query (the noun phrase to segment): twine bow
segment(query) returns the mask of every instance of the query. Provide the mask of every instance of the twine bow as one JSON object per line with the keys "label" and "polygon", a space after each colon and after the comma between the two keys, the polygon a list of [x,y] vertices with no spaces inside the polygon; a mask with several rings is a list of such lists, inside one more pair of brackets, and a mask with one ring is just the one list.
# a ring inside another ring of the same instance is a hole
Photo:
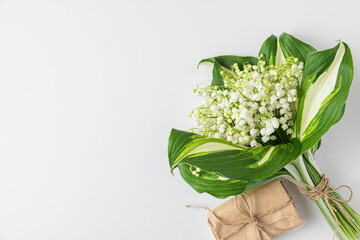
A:
{"label": "twine bow", "polygon": [[[219,240],[226,240],[238,233],[247,225],[250,224],[254,226],[257,231],[258,239],[261,240],[272,240],[268,234],[264,229],[265,226],[270,227],[277,230],[286,231],[294,231],[299,229],[303,227],[304,223],[302,219],[296,216],[285,216],[281,217],[269,222],[261,222],[260,218],[273,213],[279,211],[292,204],[292,199],[283,205],[277,208],[259,215],[255,216],[253,212],[254,206],[251,196],[246,193],[242,193],[244,194],[234,197],[234,203],[239,213],[245,217],[245,219],[237,222],[227,222],[219,218],[212,210],[207,207],[199,206],[191,206],[187,205],[186,207],[191,208],[202,208],[208,210],[220,224],[230,226],[237,226],[237,230],[231,232],[227,235]],[[299,226],[291,228],[284,229],[280,229],[276,227],[271,225],[276,223],[286,218],[296,218],[301,222]],[[242,198],[244,205],[246,209],[241,209],[238,203],[238,198]],[[249,200],[246,200],[245,195]],[[211,227],[214,232],[213,226],[211,226]],[[261,237],[264,236],[265,238]]]}
{"label": "twine bow", "polygon": [[[342,185],[339,187],[335,189],[331,190],[330,184],[330,180],[323,174],[321,180],[317,186],[313,187],[303,182],[298,182],[297,186],[300,191],[301,192],[310,198],[311,201],[316,201],[322,198],[324,198],[326,204],[334,218],[336,222],[336,225],[333,237],[333,240],[335,239],[338,229],[338,225],[339,225],[337,216],[336,215],[329,202],[329,200],[330,200],[339,207],[342,212],[350,219],[354,222],[354,219],[346,213],[346,212],[340,204],[341,203],[346,203],[350,202],[353,196],[353,192],[351,188],[350,187],[346,185]],[[332,194],[342,188],[346,188],[350,190],[350,197],[346,200],[340,199],[342,198],[337,197]]]}

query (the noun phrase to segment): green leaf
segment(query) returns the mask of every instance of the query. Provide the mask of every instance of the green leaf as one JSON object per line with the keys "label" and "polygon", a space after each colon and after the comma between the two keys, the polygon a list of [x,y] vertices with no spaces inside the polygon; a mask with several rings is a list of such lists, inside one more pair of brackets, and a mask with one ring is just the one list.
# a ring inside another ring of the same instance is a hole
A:
{"label": "green leaf", "polygon": [[248,63],[255,65],[257,64],[257,58],[253,57],[244,57],[229,55],[225,55],[223,56],[219,56],[211,58],[204,59],[200,61],[198,66],[203,63],[211,63],[213,64],[213,68],[212,73],[213,77],[211,85],[214,86],[224,86],[223,77],[221,74],[221,70],[222,72],[224,67],[225,68],[229,70],[231,70],[233,64],[237,63],[239,65],[239,69],[242,70],[243,68],[243,64]]}
{"label": "green leaf", "polygon": [[218,62],[221,66],[226,68],[227,69],[231,70],[232,66],[236,63],[239,65],[239,69],[242,70],[245,63],[248,63],[252,65],[256,65],[258,60],[257,58],[248,56],[249,57],[245,57],[230,55],[222,55],[224,56],[219,56],[212,58],[204,59],[200,61],[199,65],[206,62],[211,63]]}
{"label": "green leaf", "polygon": [[301,87],[299,105],[296,120],[296,137],[300,139],[302,143],[302,148],[301,153],[313,147],[330,128],[333,125],[340,120],[344,112],[345,105],[353,78],[353,65],[352,56],[349,47],[341,41],[338,45],[331,49],[323,51],[310,53],[306,56],[305,65]]}
{"label": "green leaf", "polygon": [[[170,167],[173,169],[178,163],[181,159],[190,154],[194,152],[196,148],[209,142],[209,140],[202,136],[197,134],[184,131],[175,129],[172,129],[169,137],[168,146],[168,154]],[[207,147],[212,147],[217,150],[216,144],[219,144],[221,149],[236,149],[240,148],[240,147],[224,141],[216,139],[212,139],[211,144],[204,145]],[[225,144],[226,146],[221,145]]]}
{"label": "green leaf", "polygon": [[316,51],[316,49],[309,45],[310,44],[305,43],[289,34],[285,33],[283,33],[279,38],[279,44],[281,48],[283,55],[284,53],[285,58],[294,57],[305,63],[305,60],[308,53]]}
{"label": "green leaf", "polygon": [[315,154],[315,153],[321,146],[321,138],[311,149],[311,153],[314,154]]}
{"label": "green leaf", "polygon": [[211,85],[214,86],[223,86],[224,84],[223,77],[221,73],[223,70],[221,66],[215,59],[216,58],[207,58],[209,59],[205,59],[201,60],[198,66],[203,63],[209,62],[207,63],[212,63],[213,65],[212,75],[213,77]]}
{"label": "green leaf", "polygon": [[223,77],[221,73],[223,70],[219,63],[216,61],[215,60],[212,72],[213,77],[211,85],[214,86],[223,86],[224,84]]}
{"label": "green leaf", "polygon": [[200,172],[198,177],[193,174],[192,170],[190,165],[183,164],[179,166],[179,170],[182,177],[193,189],[199,193],[204,193],[204,192],[208,193],[213,196],[219,198],[225,198],[231,196],[238,195],[244,192],[248,182],[244,181],[229,179],[219,180],[220,176],[213,173],[207,172],[203,170]]}
{"label": "green leaf", "polygon": [[187,163],[191,165],[196,166],[207,171],[214,172],[222,176],[239,180],[260,180],[269,177],[274,174],[282,168],[288,163],[295,159],[300,151],[301,145],[299,141],[294,139],[291,143],[274,146],[267,146],[263,147],[234,150],[222,150],[216,151],[195,153],[187,156],[180,161],[183,163]]}
{"label": "green leaf", "polygon": [[265,61],[267,66],[272,65],[276,65],[277,63],[276,61],[278,52],[277,54],[278,46],[277,48],[278,43],[277,38],[275,35],[271,35],[270,37],[266,39],[264,43],[263,43],[259,52],[259,57],[262,53],[264,56],[263,60]]}
{"label": "green leaf", "polygon": [[266,39],[262,46],[260,50],[259,55],[263,54],[264,56],[263,60],[266,61],[267,66],[270,65],[279,65],[285,58],[292,57],[297,57],[300,61],[305,62],[306,56],[309,52],[317,51],[311,46],[303,42],[289,34],[284,33],[278,38],[273,35]]}
{"label": "green leaf", "polygon": [[[238,146],[222,140],[209,138],[197,138],[190,141],[188,137],[186,140],[176,140],[180,142],[187,142],[186,146],[182,147],[182,151],[172,152],[169,153],[171,166],[172,170],[182,164],[187,164],[224,177],[239,180],[260,180],[271,176],[281,169],[288,163],[295,159],[301,148],[300,142],[296,139],[292,139],[290,143],[273,146],[268,146],[256,148],[246,148]],[[176,133],[181,138],[186,138],[186,135]],[[189,137],[194,139],[194,136]],[[171,146],[169,149],[173,149]]]}
{"label": "green leaf", "polygon": [[198,176],[194,176],[193,172],[195,168],[187,164],[183,164],[178,167],[182,177],[193,189],[199,193],[207,193],[213,196],[221,199],[241,194],[246,191],[260,186],[277,178],[284,176],[291,176],[286,170],[281,170],[270,177],[262,180],[256,181],[245,181],[230,179],[222,178],[218,175],[214,173],[208,172],[201,170]]}
{"label": "green leaf", "polygon": [[288,171],[284,170],[280,170],[273,175],[267,178],[260,180],[256,181],[252,181],[248,182],[248,183],[245,190],[246,191],[250,190],[254,188],[259,187],[271,181],[280,177],[282,177],[287,176],[291,178],[292,177],[290,173]]}

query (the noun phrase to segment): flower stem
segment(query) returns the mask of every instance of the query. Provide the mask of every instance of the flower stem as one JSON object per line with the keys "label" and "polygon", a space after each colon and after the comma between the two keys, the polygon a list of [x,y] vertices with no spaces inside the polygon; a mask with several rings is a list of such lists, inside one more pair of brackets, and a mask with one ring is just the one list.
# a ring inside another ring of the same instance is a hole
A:
{"label": "flower stem", "polygon": [[[353,209],[352,209],[348,203],[339,203],[341,207],[331,201],[329,202],[337,217],[339,221],[339,227],[345,232],[348,239],[352,239],[357,240],[360,236],[360,217],[358,213]],[[315,161],[305,161],[306,168],[312,180],[316,184],[320,183],[322,173],[318,171],[319,167],[317,166]],[[331,194],[336,198],[343,200],[344,199],[337,191]],[[313,155],[310,151],[306,153],[305,158],[310,157],[314,160]],[[330,190],[333,190],[335,188],[332,186],[330,186]],[[351,218],[347,217],[350,216]]]}
{"label": "flower stem", "polygon": [[[329,223],[331,227],[335,230],[336,226],[336,221],[334,217],[330,211],[329,207],[333,210],[338,220],[339,228],[338,226],[337,236],[342,240],[357,240],[360,236],[360,215],[356,212],[346,203],[339,203],[341,207],[329,200],[329,206],[326,205],[324,199],[320,199],[315,202]],[[311,186],[314,187],[321,182],[322,174],[314,159],[313,154],[310,150],[301,156],[290,164],[286,168],[289,172],[298,182],[302,181]],[[343,200],[343,198],[337,191],[331,194],[336,198]],[[331,185],[330,190],[334,189]],[[350,216],[351,218],[347,217]]]}

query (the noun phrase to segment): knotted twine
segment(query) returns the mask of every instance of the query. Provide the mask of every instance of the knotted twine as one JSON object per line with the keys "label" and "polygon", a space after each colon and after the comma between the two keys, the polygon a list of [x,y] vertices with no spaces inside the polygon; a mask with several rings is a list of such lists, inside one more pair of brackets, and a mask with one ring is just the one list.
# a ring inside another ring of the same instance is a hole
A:
{"label": "knotted twine", "polygon": [[[264,223],[259,220],[259,218],[266,216],[281,210],[293,203],[292,199],[281,206],[277,208],[263,213],[255,216],[253,210],[253,201],[251,196],[246,193],[242,193],[244,194],[234,197],[234,204],[239,213],[245,217],[245,219],[237,222],[227,222],[221,219],[216,215],[214,211],[205,206],[194,206],[186,205],[186,207],[191,208],[200,208],[208,210],[218,222],[223,225],[232,226],[238,226],[237,230],[228,234],[224,237],[218,240],[226,240],[238,233],[242,230],[242,228],[249,224],[254,225],[257,231],[257,235],[259,240],[265,240],[261,236],[265,236],[266,240],[271,240],[271,239],[267,232],[262,228],[266,226],[276,230],[283,231],[294,231],[299,229],[303,227],[304,223],[302,219],[297,216],[283,216],[272,221]],[[271,225],[276,223],[286,218],[295,218],[300,221],[300,225],[296,227],[284,229],[277,228]],[[241,198],[244,203],[246,209],[242,210],[238,203],[238,198]],[[245,196],[249,199],[247,202]],[[211,227],[214,233],[213,225]]]}
{"label": "knotted twine", "polygon": [[[330,184],[330,180],[323,174],[321,180],[317,186],[313,187],[303,182],[302,181],[297,184],[299,190],[304,194],[309,197],[311,201],[316,201],[322,198],[324,199],[326,204],[334,218],[336,222],[336,226],[334,231],[333,240],[335,239],[338,230],[339,222],[338,224],[338,219],[336,215],[329,202],[329,200],[330,200],[339,207],[342,212],[352,221],[354,222],[354,219],[350,216],[347,213],[340,204],[341,203],[346,203],[350,202],[353,196],[353,192],[351,188],[350,187],[346,185],[342,185],[339,187],[335,189],[331,190]],[[344,200],[340,198],[335,197],[332,193],[338,192],[337,191],[342,188],[346,188],[350,190],[350,197],[346,200]]]}

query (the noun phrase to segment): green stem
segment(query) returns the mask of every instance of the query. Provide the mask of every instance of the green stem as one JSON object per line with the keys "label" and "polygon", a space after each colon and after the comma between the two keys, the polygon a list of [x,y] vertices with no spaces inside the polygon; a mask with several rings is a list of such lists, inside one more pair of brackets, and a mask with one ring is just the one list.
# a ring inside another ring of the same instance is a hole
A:
{"label": "green stem", "polygon": [[[304,161],[304,159],[301,155],[299,158],[295,160],[294,164],[297,170],[298,170],[301,177],[301,181],[302,181],[311,186],[314,187],[316,186],[312,179],[307,170]],[[336,225],[336,221],[330,211],[327,207],[324,200],[322,199],[316,201],[316,203],[319,208],[325,217],[332,228],[333,229],[335,229]],[[345,234],[340,228],[337,234],[341,240],[347,240],[347,238],[345,238]]]}
{"label": "green stem", "polygon": [[[339,225],[337,235],[341,240],[357,240],[360,236],[360,219],[359,214],[354,211],[347,203],[339,203],[344,210],[342,210],[338,205],[331,201],[329,201],[330,207],[335,213]],[[302,181],[311,186],[314,187],[321,181],[322,175],[320,170],[316,164],[312,152],[308,151],[301,156],[285,167],[286,169],[293,177],[297,182]],[[335,230],[336,225],[336,221],[329,208],[325,203],[324,199],[321,199],[315,202],[329,223],[331,227]],[[339,199],[343,199],[339,193],[335,192],[334,191],[333,196]],[[348,215],[355,221],[353,221],[346,215]],[[334,189],[331,185],[331,190]],[[345,215],[344,211],[347,213]]]}
{"label": "green stem", "polygon": [[[339,203],[341,207],[329,200],[331,207],[334,211],[339,222],[339,227],[345,232],[348,239],[355,240],[360,237],[360,218],[358,213],[353,209],[352,209],[348,203]],[[314,183],[317,184],[320,182],[322,175],[315,161],[312,153],[309,151],[304,154],[306,160],[305,161],[306,168]],[[343,200],[345,199],[337,192],[331,193],[335,198]],[[335,188],[332,186],[330,186],[330,190],[333,190]]]}

